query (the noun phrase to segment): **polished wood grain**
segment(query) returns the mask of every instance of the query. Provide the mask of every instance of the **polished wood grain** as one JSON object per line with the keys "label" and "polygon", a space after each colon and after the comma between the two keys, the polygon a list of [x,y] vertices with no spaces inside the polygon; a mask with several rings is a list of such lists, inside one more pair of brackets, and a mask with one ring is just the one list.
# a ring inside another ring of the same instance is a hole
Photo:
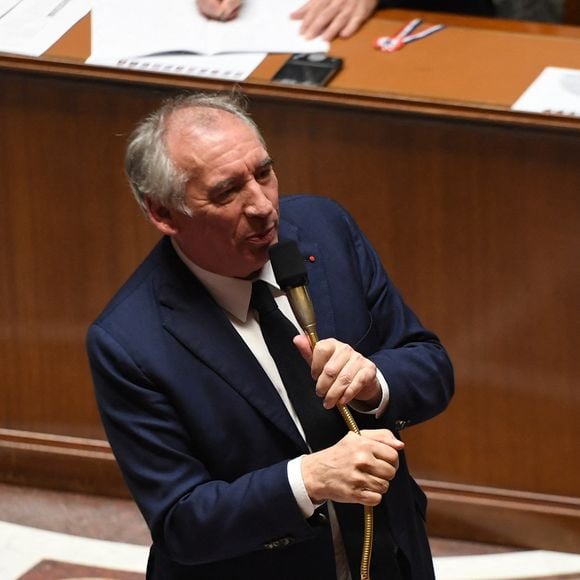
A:
{"label": "polished wood grain", "polygon": [[0,213],[0,261],[2,273],[0,308],[0,330],[2,338],[2,388],[4,403],[0,408],[0,424],[5,427],[81,435],[102,435],[94,404],[83,344],[88,321],[103,307],[103,288],[111,292],[123,280],[128,267],[137,265],[154,236],[129,199],[123,180],[122,164],[126,133],[130,128],[121,110],[114,110],[98,91],[79,91],[75,83],[4,75],[0,79],[0,122],[3,146],[0,162],[2,209]]}
{"label": "polished wood grain", "polygon": [[[540,115],[525,115],[509,110],[510,99],[534,74],[534,54],[543,67],[542,50],[531,51],[514,78],[495,77],[480,95],[461,79],[461,70],[450,65],[448,95],[435,95],[435,81],[416,67],[432,62],[409,49],[401,52],[409,68],[390,62],[394,90],[386,89],[390,77],[378,78],[375,90],[354,86],[359,70],[346,77],[353,86],[306,89],[273,86],[263,68],[243,86],[252,112],[269,145],[283,193],[307,191],[336,198],[353,213],[379,252],[394,281],[423,321],[437,332],[450,351],[456,369],[457,394],[449,410],[431,422],[403,431],[412,472],[422,480],[431,498],[431,529],[446,535],[538,547],[577,550],[580,546],[580,471],[576,457],[580,433],[577,389],[579,374],[577,305],[580,286],[578,259],[580,120]],[[66,55],[73,45],[86,51],[86,19],[42,60],[0,56],[0,376],[0,477],[4,480],[113,494],[126,493],[105,440],[94,402],[84,347],[86,327],[157,239],[132,200],[122,170],[125,142],[136,121],[175,91],[230,88],[227,83],[89,67]],[[561,43],[560,65],[568,61],[570,43],[580,43],[568,26],[528,29],[464,18],[439,44],[475,29],[477,42],[492,47],[498,33],[507,47],[523,36],[529,49]],[[370,36],[399,18],[393,12],[371,23],[351,45],[353,62],[360,62]],[[498,60],[518,57],[501,70],[518,70],[522,54],[499,51],[487,55]],[[449,60],[449,48],[439,46],[432,59]]]}

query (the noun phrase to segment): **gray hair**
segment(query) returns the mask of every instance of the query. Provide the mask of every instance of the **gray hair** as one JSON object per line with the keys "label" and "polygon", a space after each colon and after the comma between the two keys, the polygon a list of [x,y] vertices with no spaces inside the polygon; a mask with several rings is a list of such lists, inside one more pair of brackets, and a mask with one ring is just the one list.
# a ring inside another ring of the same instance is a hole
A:
{"label": "gray hair", "polygon": [[[160,108],[149,115],[140,123],[130,136],[125,159],[125,169],[134,197],[145,214],[147,214],[146,198],[155,200],[165,207],[175,209],[189,215],[190,211],[186,204],[185,191],[189,175],[175,166],[167,150],[165,139],[168,118],[178,111],[192,108],[221,110],[233,114],[253,129],[263,145],[264,141],[258,128],[246,111],[246,100],[240,92],[208,94],[204,93],[186,94],[170,98],[163,102]],[[200,116],[200,126],[204,123],[203,116]]]}

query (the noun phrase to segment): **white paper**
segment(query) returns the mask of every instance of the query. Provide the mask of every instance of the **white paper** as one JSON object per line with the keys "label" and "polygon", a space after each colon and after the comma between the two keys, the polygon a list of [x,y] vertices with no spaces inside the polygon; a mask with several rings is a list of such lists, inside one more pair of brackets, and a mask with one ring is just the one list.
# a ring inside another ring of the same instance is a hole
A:
{"label": "white paper", "polygon": [[0,51],[31,56],[39,56],[47,50],[70,28],[90,11],[92,0],[0,0]]}
{"label": "white paper", "polygon": [[122,58],[91,58],[87,60],[87,64],[107,66],[117,68],[125,68],[134,70],[208,78],[228,80],[236,82],[245,80],[262,61],[267,53],[234,53],[236,54],[204,55],[179,54],[154,57]]}
{"label": "white paper", "polygon": [[436,576],[438,580],[500,580],[533,579],[580,573],[580,555],[540,550],[531,550],[529,551],[467,556],[455,556],[434,558]]}
{"label": "white paper", "polygon": [[580,70],[554,67],[546,67],[527,89],[512,106],[512,110],[526,112],[572,116],[580,117]]}
{"label": "white paper", "polygon": [[303,4],[305,0],[245,0],[237,18],[226,23],[207,19],[200,14],[194,0],[94,0],[92,16],[92,58],[97,59],[143,56],[168,52],[183,51],[204,54],[214,54],[227,52],[284,53],[305,52],[326,52],[330,44],[320,38],[308,41],[299,35],[300,21],[290,19],[290,14]]}

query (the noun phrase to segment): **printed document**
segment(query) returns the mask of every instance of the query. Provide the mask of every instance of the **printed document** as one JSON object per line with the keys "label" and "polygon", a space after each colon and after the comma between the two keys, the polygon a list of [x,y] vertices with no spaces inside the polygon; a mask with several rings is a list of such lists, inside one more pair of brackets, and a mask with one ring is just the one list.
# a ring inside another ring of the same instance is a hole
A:
{"label": "printed document", "polygon": [[330,44],[320,38],[308,41],[299,34],[300,22],[290,18],[291,13],[304,4],[304,0],[245,0],[236,19],[227,22],[211,21],[200,14],[194,0],[94,0],[92,15],[92,54],[90,62],[97,62],[102,59],[132,57],[160,54],[179,51],[210,55],[219,53],[250,52],[267,53],[326,52]]}
{"label": "printed document", "polygon": [[512,106],[513,110],[525,112],[539,113],[580,117],[580,70],[554,67],[546,67]]}
{"label": "printed document", "polygon": [[234,82],[240,82],[246,79],[257,67],[267,55],[266,53],[233,53],[229,54],[209,55],[177,54],[169,54],[158,56],[127,58],[105,58],[97,59],[93,58],[86,60],[87,64],[135,70],[154,73],[173,74],[205,78],[228,80]]}
{"label": "printed document", "polygon": [[92,0],[0,0],[0,52],[12,53],[29,56],[40,56],[47,50],[70,28],[90,11]]}

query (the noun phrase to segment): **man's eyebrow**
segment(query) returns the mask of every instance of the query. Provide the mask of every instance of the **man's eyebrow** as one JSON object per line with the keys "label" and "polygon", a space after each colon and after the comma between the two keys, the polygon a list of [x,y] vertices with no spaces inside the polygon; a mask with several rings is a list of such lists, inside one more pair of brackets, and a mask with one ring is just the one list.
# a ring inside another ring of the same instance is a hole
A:
{"label": "man's eyebrow", "polygon": [[[210,195],[217,195],[238,184],[242,178],[240,175],[234,175],[218,182],[211,186],[208,191]],[[273,166],[273,159],[269,156],[260,161],[257,166],[256,171],[260,171]]]}
{"label": "man's eyebrow", "polygon": [[260,170],[273,166],[274,162],[272,158],[269,156],[265,158],[258,164],[258,165],[257,169]]}
{"label": "man's eyebrow", "polygon": [[241,179],[239,175],[227,178],[220,181],[211,186],[208,191],[210,196],[213,195],[217,195],[237,184]]}

